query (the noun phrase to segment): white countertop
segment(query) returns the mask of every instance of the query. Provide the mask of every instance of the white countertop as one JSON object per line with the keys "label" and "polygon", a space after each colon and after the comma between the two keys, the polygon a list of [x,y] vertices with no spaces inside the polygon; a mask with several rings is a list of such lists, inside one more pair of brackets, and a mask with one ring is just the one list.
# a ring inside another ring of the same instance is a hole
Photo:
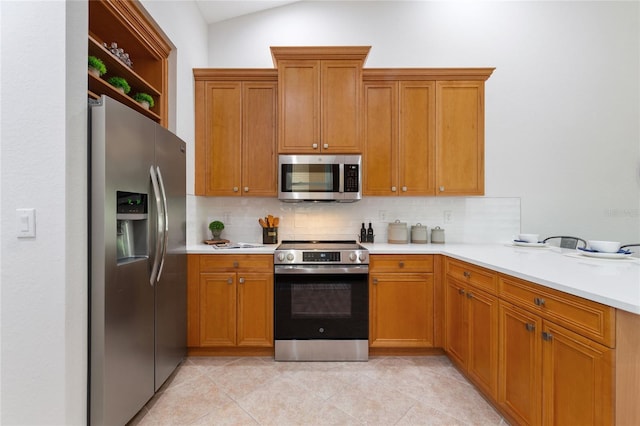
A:
{"label": "white countertop", "polygon": [[[365,245],[371,254],[442,254],[483,267],[510,275],[640,315],[640,258],[613,259],[601,259],[589,258],[579,254],[574,250],[566,250],[553,247],[538,248],[516,247],[507,243],[503,244],[397,244],[377,243]],[[272,254],[278,245],[266,245],[255,248],[231,249],[216,249],[203,244],[186,247],[188,254]]]}

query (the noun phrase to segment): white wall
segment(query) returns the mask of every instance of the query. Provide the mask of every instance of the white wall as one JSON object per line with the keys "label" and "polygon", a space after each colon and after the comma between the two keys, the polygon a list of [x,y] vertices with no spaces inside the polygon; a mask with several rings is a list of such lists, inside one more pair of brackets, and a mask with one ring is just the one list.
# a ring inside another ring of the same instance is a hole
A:
{"label": "white wall", "polygon": [[[2,43],[1,107],[1,198],[2,232],[0,268],[2,280],[1,319],[1,424],[81,424],[85,421],[86,377],[86,148],[86,4],[81,2],[0,2]],[[16,208],[36,208],[36,238],[20,239],[16,237]]]}
{"label": "white wall", "polygon": [[[79,425],[86,424],[87,319],[87,274],[86,153],[87,109],[86,105],[87,1],[1,1],[0,6],[0,191],[0,280],[0,424]],[[175,80],[173,87],[179,103],[173,113],[173,128],[193,147],[193,104],[192,67],[202,67],[207,54],[206,26],[193,2],[180,1],[145,4],[176,46]],[[35,207],[37,216],[36,239],[16,239],[16,208]]]}
{"label": "white wall", "polygon": [[545,234],[573,234],[587,238],[640,243],[640,2],[360,2],[299,2],[298,3],[209,25],[209,67],[273,67],[269,45],[372,45],[365,67],[497,67],[486,84],[486,196],[491,197],[521,197],[521,231]]}

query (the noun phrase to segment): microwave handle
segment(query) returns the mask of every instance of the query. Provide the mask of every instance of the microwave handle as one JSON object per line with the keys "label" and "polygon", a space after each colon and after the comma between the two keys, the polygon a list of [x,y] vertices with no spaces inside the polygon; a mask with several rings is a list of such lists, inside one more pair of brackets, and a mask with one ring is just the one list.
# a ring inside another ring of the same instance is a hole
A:
{"label": "microwave handle", "polygon": [[344,193],[344,165],[345,164],[341,163],[339,165],[339,193]]}

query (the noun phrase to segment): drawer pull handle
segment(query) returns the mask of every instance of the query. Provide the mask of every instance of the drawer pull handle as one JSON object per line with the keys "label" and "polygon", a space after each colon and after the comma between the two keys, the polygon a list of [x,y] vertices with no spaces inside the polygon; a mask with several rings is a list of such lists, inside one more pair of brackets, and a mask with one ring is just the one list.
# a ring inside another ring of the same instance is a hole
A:
{"label": "drawer pull handle", "polygon": [[405,266],[404,262],[399,262],[399,267],[402,268]]}
{"label": "drawer pull handle", "polygon": [[227,280],[227,284],[231,285],[232,283],[233,285],[233,280],[232,278],[228,278]]}
{"label": "drawer pull handle", "polygon": [[465,290],[461,288],[457,290],[459,291],[457,292],[461,295],[464,295],[465,294]]}
{"label": "drawer pull handle", "polygon": [[535,325],[530,323],[526,323],[525,326],[526,330],[530,332],[534,331],[535,329]]}
{"label": "drawer pull handle", "polygon": [[535,305],[540,306],[544,306],[545,304],[545,300],[542,298],[535,297],[534,300]]}
{"label": "drawer pull handle", "polygon": [[553,335],[547,332],[542,332],[542,339],[546,341],[551,341],[553,339]]}
{"label": "drawer pull handle", "polygon": [[236,268],[240,267],[239,266],[239,263],[236,261],[233,262],[233,267]]}
{"label": "drawer pull handle", "polygon": [[463,273],[464,277],[469,278],[471,277],[471,273],[467,271],[464,271]]}

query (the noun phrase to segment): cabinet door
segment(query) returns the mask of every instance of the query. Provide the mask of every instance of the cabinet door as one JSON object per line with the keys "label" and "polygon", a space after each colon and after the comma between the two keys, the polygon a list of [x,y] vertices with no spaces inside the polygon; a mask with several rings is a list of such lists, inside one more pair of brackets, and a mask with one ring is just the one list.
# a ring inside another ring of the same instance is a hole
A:
{"label": "cabinet door", "polygon": [[434,295],[434,283],[433,274],[371,274],[370,279],[370,347],[434,347]]}
{"label": "cabinet door", "polygon": [[466,371],[468,354],[468,323],[466,301],[466,286],[450,278],[447,278],[445,288],[445,350],[454,362],[455,362]]}
{"label": "cabinet door", "polygon": [[242,137],[241,82],[207,82],[205,86],[205,129],[204,164],[205,182],[204,195],[213,196],[239,196],[241,181],[241,147]]}
{"label": "cabinet door", "polygon": [[242,120],[242,196],[277,196],[276,128],[276,115],[277,83],[243,82]]}
{"label": "cabinet door", "polygon": [[353,60],[323,60],[321,64],[321,130],[320,149],[326,153],[357,153],[361,152],[360,115],[360,106],[361,102],[360,93],[362,82],[362,62]]}
{"label": "cabinet door", "polygon": [[484,195],[484,81],[437,81],[436,86],[436,165],[437,173],[436,177],[437,195]]}
{"label": "cabinet door", "polygon": [[279,96],[278,101],[279,125],[278,148],[279,152],[300,153],[310,153],[319,152],[318,148],[313,149],[313,145],[319,146],[320,138],[320,61],[314,60],[281,60],[278,65],[279,70],[278,75]]}
{"label": "cabinet door", "polygon": [[467,372],[472,381],[478,385],[484,393],[494,400],[497,398],[498,366],[498,298],[468,286],[467,292],[469,339],[469,346],[467,368]]}
{"label": "cabinet door", "polygon": [[[542,321],[540,317],[501,301],[499,305],[499,368],[498,403],[501,409],[518,424],[527,425],[541,425],[541,370],[541,339]],[[580,424],[570,422],[566,424]]]}
{"label": "cabinet door", "polygon": [[238,272],[238,288],[237,293],[238,300],[237,311],[237,342],[238,346],[269,347],[273,347],[273,278],[272,274],[259,273],[248,273]]}
{"label": "cabinet door", "polygon": [[200,278],[200,346],[235,346],[236,342],[236,273],[201,273]]}
{"label": "cabinet door", "polygon": [[543,324],[544,340],[542,344],[543,362],[542,372],[543,418],[544,424],[556,424],[597,425],[614,424],[613,412],[614,395],[613,388],[613,350],[545,320]]}
{"label": "cabinet door", "polygon": [[364,166],[363,177],[364,181],[363,190],[363,195],[374,195],[387,196],[397,194],[398,177],[397,170],[398,152],[397,123],[398,117],[397,82],[366,82],[364,86],[363,118],[364,128],[364,151],[363,162]]}
{"label": "cabinet door", "polygon": [[399,170],[398,174],[399,184],[398,190],[399,195],[415,196],[420,195],[435,195],[435,189],[434,181],[435,175],[434,141],[435,137],[435,83],[431,81],[404,81],[400,83],[399,148]]}

